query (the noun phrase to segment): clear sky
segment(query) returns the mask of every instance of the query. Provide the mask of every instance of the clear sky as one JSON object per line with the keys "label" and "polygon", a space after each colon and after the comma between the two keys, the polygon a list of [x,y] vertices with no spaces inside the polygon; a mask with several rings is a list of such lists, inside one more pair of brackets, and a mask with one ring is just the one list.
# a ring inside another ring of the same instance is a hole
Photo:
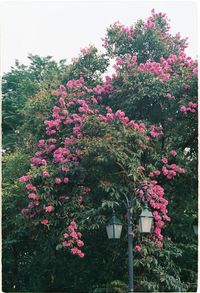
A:
{"label": "clear sky", "polygon": [[113,1],[96,0],[88,1],[27,1],[1,1],[1,72],[7,72],[14,64],[16,59],[25,64],[28,64],[27,55],[30,53],[39,55],[44,57],[48,55],[53,56],[54,60],[66,59],[69,64],[71,59],[79,54],[80,49],[92,44],[103,51],[101,38],[105,36],[106,28],[117,20],[126,25],[134,24],[139,19],[145,19],[151,14],[151,10],[155,8],[156,12],[165,12],[171,21],[171,31],[173,34],[180,32],[182,37],[189,37],[189,47],[187,50],[188,55],[197,58],[197,52],[198,6],[196,1],[176,1],[172,0],[164,1],[133,1]]}

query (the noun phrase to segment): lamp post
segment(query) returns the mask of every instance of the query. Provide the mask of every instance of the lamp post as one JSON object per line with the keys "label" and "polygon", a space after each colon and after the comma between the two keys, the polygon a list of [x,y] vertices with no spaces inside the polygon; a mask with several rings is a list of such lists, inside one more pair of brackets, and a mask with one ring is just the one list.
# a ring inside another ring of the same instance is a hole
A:
{"label": "lamp post", "polygon": [[[128,285],[129,290],[128,293],[130,293],[134,292],[134,286],[133,265],[133,244],[132,213],[132,200],[129,200],[127,196],[125,195],[124,194],[126,201],[124,202],[127,209],[127,215],[128,237],[128,266],[129,286]],[[143,233],[151,233],[153,221],[153,217],[152,213],[148,209],[147,204],[145,204],[145,207],[142,212],[140,216],[139,222],[140,232]],[[106,227],[107,233],[109,239],[119,239],[121,234],[122,228],[122,224],[119,219],[116,218],[115,213],[114,213],[112,217],[108,223]]]}

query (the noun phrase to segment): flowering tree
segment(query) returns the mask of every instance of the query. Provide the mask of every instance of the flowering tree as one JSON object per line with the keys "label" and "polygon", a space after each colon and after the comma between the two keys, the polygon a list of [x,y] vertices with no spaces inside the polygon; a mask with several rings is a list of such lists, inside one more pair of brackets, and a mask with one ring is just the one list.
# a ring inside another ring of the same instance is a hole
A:
{"label": "flowering tree", "polygon": [[[171,220],[177,217],[177,223],[183,227],[189,224],[195,216],[196,194],[194,167],[197,155],[197,62],[185,55],[186,40],[182,40],[179,34],[174,37],[169,34],[169,24],[165,15],[152,10],[152,14],[146,22],[140,21],[133,27],[125,27],[117,22],[108,29],[104,42],[108,57],[116,57],[115,72],[112,77],[106,77],[103,83],[98,76],[106,69],[107,60],[103,54],[98,56],[96,48],[83,49],[78,59],[74,61],[68,77],[59,88],[53,91],[50,100],[54,104],[51,116],[44,121],[45,128],[40,126],[40,137],[35,154],[32,158],[30,170],[20,178],[19,190],[25,190],[27,206],[23,207],[22,214],[31,230],[34,241],[39,237],[50,244],[53,255],[58,251],[64,251],[68,259],[73,255],[78,255],[83,263],[92,252],[93,240],[97,241],[99,232],[103,230],[113,208],[123,216],[122,220],[126,223],[126,214],[122,204],[124,192],[134,199],[133,213],[139,215],[145,201],[152,210],[154,218],[153,234],[149,236],[141,236],[138,230],[137,215],[135,219],[134,226],[136,285],[138,290],[182,291],[193,287],[189,284],[191,277],[195,284],[195,264],[190,272],[191,276],[187,279],[186,273],[187,265],[180,270],[180,257],[184,252],[182,244],[189,240],[194,242],[191,233],[181,236],[181,228],[177,231],[171,226],[164,229]],[[124,265],[115,276],[101,275],[101,280],[108,281],[117,276],[123,275],[122,280],[126,280]],[[109,251],[104,237],[102,243],[98,245],[98,250]],[[124,253],[125,234],[119,250]],[[179,208],[184,208],[183,217],[179,218]],[[189,189],[194,194],[188,198],[187,193]],[[195,245],[190,246],[191,251],[195,254]],[[119,262],[125,262],[120,257],[115,255]],[[98,261],[100,266],[102,255],[99,255]],[[187,147],[189,153],[184,152]],[[170,207],[168,216],[168,202]],[[175,271],[177,277],[172,276]]]}
{"label": "flowering tree", "polygon": [[[144,123],[137,123],[125,116],[125,113],[118,109],[114,114],[109,106],[104,109],[104,113],[100,114],[102,106],[98,106],[98,100],[101,100],[100,96],[94,95],[97,89],[90,89],[83,84],[85,80],[81,79],[68,81],[66,87],[62,86],[54,94],[59,96],[59,106],[54,106],[51,120],[45,120],[47,138],[39,141],[38,150],[32,160],[32,169],[27,175],[20,178],[20,182],[25,182],[28,196],[31,201],[22,212],[36,223],[50,227],[55,225],[54,221],[63,218],[65,227],[67,222],[68,234],[65,230],[64,239],[69,237],[69,241],[64,241],[63,246],[70,248],[71,252],[84,256],[79,250],[75,250],[73,246],[76,242],[83,246],[83,242],[79,242],[78,234],[71,228],[78,229],[74,219],[69,217],[70,213],[77,216],[81,213],[84,221],[87,213],[91,208],[91,204],[87,204],[83,211],[79,211],[84,203],[84,198],[88,199],[90,190],[92,202],[99,193],[98,188],[104,189],[105,195],[98,199],[98,205],[102,202],[105,208],[106,202],[115,201],[120,198],[120,191],[131,193],[143,201],[147,200],[153,208],[160,211],[162,217],[155,211],[156,226],[154,235],[158,245],[162,246],[162,240],[161,229],[164,225],[163,220],[169,221],[166,208],[167,202],[164,198],[163,188],[158,185],[156,180],[152,180],[144,175],[145,168],[141,164],[143,155],[153,149],[151,138],[163,134],[156,126],[153,131],[151,126],[149,130]],[[160,175],[160,171],[155,168],[148,176],[152,177]],[[175,165],[176,173],[184,173],[183,169]],[[94,160],[95,179],[90,173]],[[148,197],[144,199],[144,193],[143,189],[147,189]],[[170,176],[176,176],[175,171],[171,171]],[[167,163],[167,159],[163,158],[161,163]],[[140,187],[143,183],[145,187]],[[104,92],[106,87],[105,83]]]}

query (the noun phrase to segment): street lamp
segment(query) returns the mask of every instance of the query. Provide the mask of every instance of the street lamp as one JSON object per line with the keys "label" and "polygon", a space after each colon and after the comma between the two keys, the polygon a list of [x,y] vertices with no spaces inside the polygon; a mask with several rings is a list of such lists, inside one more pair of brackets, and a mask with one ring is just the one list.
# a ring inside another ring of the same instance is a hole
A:
{"label": "street lamp", "polygon": [[[129,285],[129,289],[128,293],[134,292],[133,279],[133,239],[132,218],[132,209],[133,203],[131,199],[130,201],[126,195],[124,195],[126,202],[124,202],[127,209],[127,213],[128,235],[128,267]],[[152,230],[153,218],[152,212],[148,210],[147,204],[145,204],[145,207],[140,215],[139,224],[141,234],[142,233],[151,233]],[[109,239],[119,239],[121,234],[122,226],[122,224],[119,219],[118,220],[114,213],[112,217],[106,226],[107,234]]]}
{"label": "street lamp", "polygon": [[121,235],[122,228],[122,224],[120,220],[116,217],[115,213],[113,211],[113,215],[112,217],[109,221],[106,227],[107,233],[109,239],[119,239]]}
{"label": "street lamp", "polygon": [[144,209],[140,215],[139,224],[140,232],[143,233],[151,233],[152,231],[153,218],[154,218],[151,212],[151,211],[148,210],[147,204],[145,204],[145,208]]}

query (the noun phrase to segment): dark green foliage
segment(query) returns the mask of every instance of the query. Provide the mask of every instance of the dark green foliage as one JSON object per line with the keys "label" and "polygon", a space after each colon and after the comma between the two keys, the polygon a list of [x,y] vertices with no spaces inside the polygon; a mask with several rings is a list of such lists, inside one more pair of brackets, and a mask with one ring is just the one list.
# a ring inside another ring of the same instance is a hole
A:
{"label": "dark green foliage", "polygon": [[24,108],[29,100],[30,99],[34,99],[34,97],[38,92],[45,91],[49,92],[60,84],[60,80],[62,80],[64,74],[66,74],[66,65],[64,65],[65,61],[61,60],[58,65],[55,61],[52,61],[50,56],[41,58],[37,55],[29,55],[30,64],[29,66],[25,66],[16,61],[15,67],[12,68],[10,72],[6,73],[3,77],[2,82],[2,91],[3,95],[2,106],[2,113],[3,119],[2,123],[3,137],[3,149],[12,149],[16,146],[21,144],[18,138],[19,127],[23,125],[25,119],[24,116]]}

